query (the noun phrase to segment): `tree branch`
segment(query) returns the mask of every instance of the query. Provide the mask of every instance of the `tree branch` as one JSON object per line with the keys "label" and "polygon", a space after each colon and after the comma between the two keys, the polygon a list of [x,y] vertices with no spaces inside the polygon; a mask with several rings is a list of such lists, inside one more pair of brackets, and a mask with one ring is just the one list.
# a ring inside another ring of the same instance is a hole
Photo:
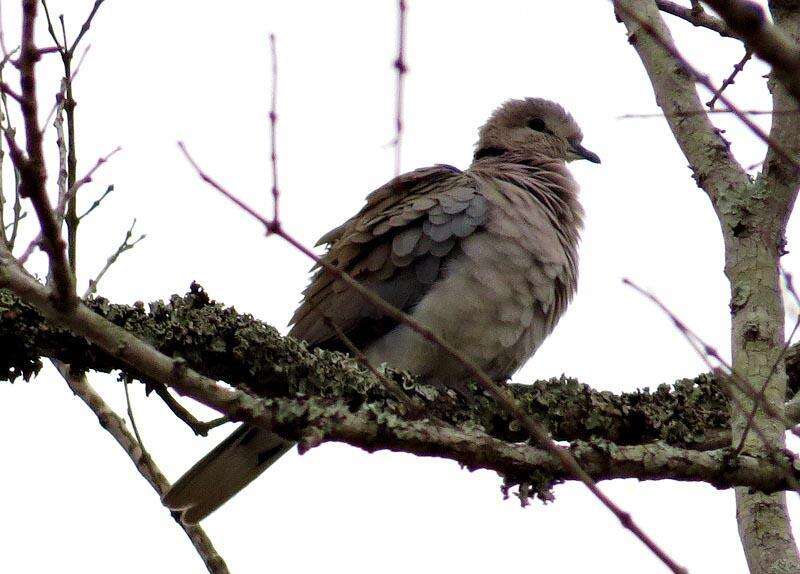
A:
{"label": "tree branch", "polygon": [[715,32],[724,37],[736,37],[733,31],[728,28],[723,21],[708,14],[704,10],[697,11],[692,8],[683,6],[669,0],[656,0],[657,7],[662,11],[684,20],[697,27],[701,27]]}
{"label": "tree branch", "polygon": [[[150,456],[144,452],[139,441],[128,430],[123,419],[117,415],[91,386],[85,375],[72,375],[67,367],[59,366],[59,370],[71,390],[93,411],[104,430],[110,434],[123,449],[134,464],[141,475],[161,497],[169,490],[170,484]],[[185,532],[211,574],[227,574],[228,570],[223,558],[218,554],[211,541],[199,525],[188,525],[175,518],[177,522]]]}
{"label": "tree branch", "polygon": [[647,31],[643,29],[642,23],[648,25],[662,41],[674,48],[671,35],[661,18],[654,1],[616,0],[617,15],[627,28],[629,40],[637,52],[651,81],[658,105],[662,110],[675,139],[688,161],[697,185],[706,192],[715,204],[717,197],[730,189],[749,185],[748,175],[732,155],[729,144],[711,122],[699,98],[692,78],[688,75],[679,61]]}
{"label": "tree branch", "polygon": [[[762,7],[756,3],[749,0],[703,0],[722,17],[728,27],[742,39],[748,49],[772,66],[775,78],[785,86],[796,102],[800,102],[800,50],[797,43],[779,27],[770,23]],[[778,16],[777,12],[783,11],[782,5],[791,5],[793,2],[777,2],[773,0],[770,4],[774,15]],[[793,10],[787,6],[786,12]]]}
{"label": "tree branch", "polygon": [[[466,464],[477,464],[479,452],[483,467],[502,472],[533,471],[534,463],[548,465],[553,461],[539,449],[525,451],[529,466],[520,466],[516,444],[527,437],[489,398],[480,398],[470,408],[417,383],[409,376],[390,371],[386,374],[425,404],[430,420],[409,420],[382,382],[345,355],[318,350],[310,353],[301,343],[280,336],[275,329],[210,300],[198,285],[184,297],[173,296],[169,303],[155,302],[147,312],[143,306],[114,305],[103,299],[88,302],[94,311],[157,349],[183,359],[170,360],[170,371],[184,372],[187,360],[205,374],[246,390],[246,394],[192,394],[195,398],[236,420],[263,415],[264,409],[273,409],[267,425],[311,447],[317,440],[340,440],[368,449],[381,448],[448,457]],[[720,448],[729,444],[727,401],[709,374],[650,391],[619,395],[597,391],[566,378],[509,387],[526,412],[542,421],[557,440],[583,441],[606,454],[593,454],[577,449],[591,466],[591,476],[603,479],[621,477],[690,479],[689,461],[701,468],[700,480],[712,479],[719,486],[756,480],[747,464],[735,472],[718,465],[721,449],[700,457],[697,448]],[[147,379],[123,359],[88,344],[83,338],[50,326],[39,313],[6,291],[0,291],[0,378],[29,377],[37,371],[39,356],[51,356],[70,362],[77,373],[85,369],[104,371],[122,369],[131,376]],[[759,485],[784,483],[785,477],[762,461],[757,461],[767,472],[759,477]],[[381,444],[376,419],[397,427],[392,438]],[[345,405],[357,405],[357,415],[338,425]],[[547,470],[548,481],[565,479],[563,469],[557,474]],[[656,456],[657,463],[634,460],[643,453]],[[316,410],[327,413],[312,421],[307,417]],[[427,433],[436,439],[429,445],[421,439]],[[480,439],[470,447],[463,442]],[[255,400],[251,392],[268,401]],[[241,411],[241,402],[252,407]],[[637,450],[638,445],[656,450]]]}

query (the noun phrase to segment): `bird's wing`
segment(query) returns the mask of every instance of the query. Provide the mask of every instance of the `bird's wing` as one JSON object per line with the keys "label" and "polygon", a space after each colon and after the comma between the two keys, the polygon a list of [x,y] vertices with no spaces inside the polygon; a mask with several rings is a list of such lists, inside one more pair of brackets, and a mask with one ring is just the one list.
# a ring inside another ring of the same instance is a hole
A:
{"label": "bird's wing", "polygon": [[[366,204],[359,213],[321,238],[319,243],[329,245],[324,260],[344,271],[400,310],[409,310],[426,294],[443,272],[443,264],[456,252],[461,240],[484,226],[487,214],[487,200],[478,192],[478,184],[472,177],[450,166],[438,165],[401,175],[369,195]],[[336,333],[337,326],[360,348],[364,348],[396,326],[396,322],[318,265],[316,271],[292,320],[291,335],[315,346],[340,349],[344,348]]]}

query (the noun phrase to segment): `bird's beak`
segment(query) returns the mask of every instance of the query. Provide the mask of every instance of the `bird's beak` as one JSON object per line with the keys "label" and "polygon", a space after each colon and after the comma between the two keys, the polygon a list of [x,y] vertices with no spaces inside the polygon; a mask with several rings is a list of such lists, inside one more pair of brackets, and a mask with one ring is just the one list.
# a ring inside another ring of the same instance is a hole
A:
{"label": "bird's beak", "polygon": [[580,142],[576,140],[569,140],[570,150],[575,157],[572,159],[585,159],[591,162],[599,164],[601,161],[598,155],[594,153],[582,146]]}

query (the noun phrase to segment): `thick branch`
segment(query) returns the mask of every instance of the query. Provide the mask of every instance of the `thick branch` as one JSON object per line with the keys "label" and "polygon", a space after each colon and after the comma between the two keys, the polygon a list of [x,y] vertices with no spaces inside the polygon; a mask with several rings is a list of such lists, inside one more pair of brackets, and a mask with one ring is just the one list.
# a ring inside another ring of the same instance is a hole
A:
{"label": "thick branch", "polygon": [[[174,296],[169,303],[130,306],[113,305],[102,299],[89,303],[101,315],[172,356],[179,356],[207,374],[267,398],[267,402],[216,386],[204,376],[198,385],[192,385],[184,361],[172,361],[170,369],[185,379],[177,389],[238,420],[254,417],[291,439],[303,441],[306,447],[328,440],[340,440],[369,450],[388,449],[449,458],[471,467],[492,469],[518,481],[539,477],[545,485],[566,478],[558,462],[544,451],[518,443],[526,437],[489,399],[480,399],[469,409],[430,388],[416,385],[409,376],[391,372],[386,373],[426,403],[426,412],[436,419],[407,420],[401,407],[371,373],[343,354],[321,351],[309,352],[302,344],[280,336],[273,328],[211,301],[197,285],[184,297]],[[709,376],[702,375],[693,380],[680,381],[672,388],[663,385],[653,393],[645,391],[618,396],[593,390],[568,378],[511,386],[526,411],[541,419],[559,440],[581,440],[574,452],[596,480],[631,477],[645,479],[704,480],[721,487],[739,483],[769,490],[784,487],[785,475],[758,460],[745,458],[739,466],[723,465],[725,450],[703,453],[678,447],[726,440],[727,404]],[[74,369],[123,370],[135,376],[142,376],[127,365],[124,357],[112,356],[67,331],[51,327],[39,313],[6,291],[0,291],[0,377],[31,376],[38,369],[38,356],[49,356],[70,362]],[[617,446],[607,439],[630,446]]]}
{"label": "thick branch", "polygon": [[[274,328],[214,302],[197,284],[184,297],[174,296],[169,301],[130,306],[112,304],[101,298],[87,302],[90,309],[172,357],[181,357],[204,374],[237,386],[248,386],[266,397],[287,397],[299,393],[338,397],[351,402],[390,397],[366,382],[376,380],[340,354],[318,351],[310,352],[301,344],[280,336]],[[717,448],[729,444],[727,401],[710,375],[701,375],[669,385],[619,395],[598,391],[567,377],[538,381],[530,385],[509,385],[527,412],[542,421],[557,440],[601,438],[620,444],[638,444],[661,440],[673,445],[700,449]],[[57,358],[79,369],[107,371],[124,367],[124,363],[65,330],[52,328],[40,314],[7,291],[0,290],[0,379],[29,378],[38,371],[40,357]],[[505,440],[523,440],[525,436],[493,402],[481,399],[471,408],[442,397],[425,407],[443,420],[456,424],[468,423],[484,427],[489,434]],[[394,381],[407,387],[414,384],[409,377],[388,372]],[[793,373],[800,370],[800,353],[789,353]],[[434,394],[425,387],[416,387],[415,395],[421,400]]]}

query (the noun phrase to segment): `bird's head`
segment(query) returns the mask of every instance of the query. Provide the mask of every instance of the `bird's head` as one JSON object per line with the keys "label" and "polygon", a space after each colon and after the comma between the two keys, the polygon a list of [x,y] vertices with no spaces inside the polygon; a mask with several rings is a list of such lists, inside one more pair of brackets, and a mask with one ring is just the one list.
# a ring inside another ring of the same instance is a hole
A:
{"label": "bird's head", "polygon": [[509,100],[496,109],[486,123],[481,127],[475,153],[475,159],[491,156],[499,156],[509,152],[515,155],[550,158],[566,161],[585,159],[595,163],[600,163],[600,157],[582,146],[582,132],[572,116],[556,103],[540,98],[526,98],[518,100]]}

